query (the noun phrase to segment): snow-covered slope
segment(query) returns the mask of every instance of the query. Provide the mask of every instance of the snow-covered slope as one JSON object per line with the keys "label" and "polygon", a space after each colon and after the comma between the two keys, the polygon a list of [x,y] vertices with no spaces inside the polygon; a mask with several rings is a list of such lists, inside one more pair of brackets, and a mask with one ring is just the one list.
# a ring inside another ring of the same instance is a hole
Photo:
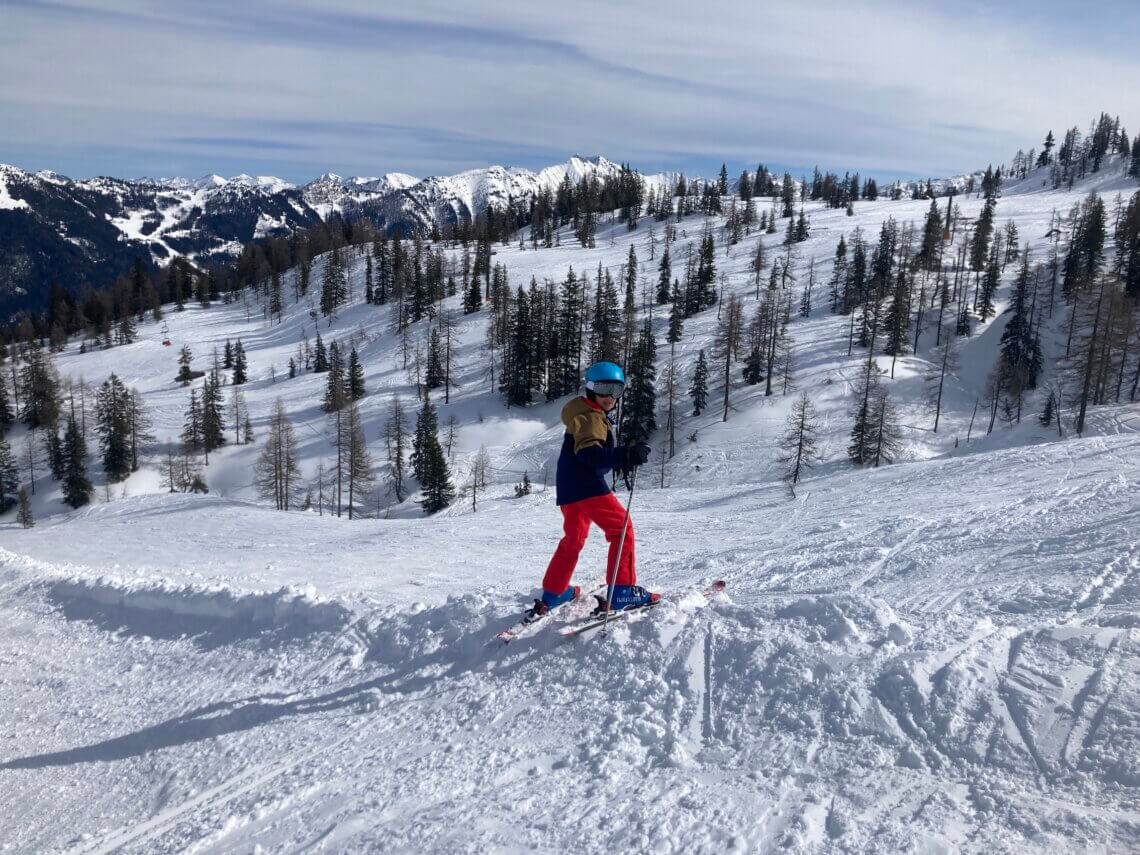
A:
{"label": "snow-covered slope", "polygon": [[[811,318],[793,320],[798,384],[819,408],[825,461],[789,496],[774,457],[791,398],[734,382],[728,421],[716,411],[680,421],[677,457],[642,471],[633,503],[640,581],[678,598],[613,630],[608,638],[559,639],[556,624],[503,649],[485,644],[534,594],[561,527],[549,484],[561,436],[557,402],[505,410],[485,371],[486,311],[464,316],[455,297],[443,304],[456,322],[454,387],[438,418],[459,428],[450,461],[457,485],[468,483],[473,454],[484,444],[492,456],[492,484],[431,519],[381,493],[378,518],[358,520],[270,510],[254,493],[251,468],[261,445],[224,447],[205,470],[210,496],[166,495],[154,457],[124,484],[107,489],[96,471],[96,503],[71,513],[41,475],[32,530],[0,520],[0,834],[15,850],[136,851],[544,851],[1129,852],[1140,834],[1140,552],[1140,404],[1094,407],[1083,439],[1037,424],[1042,392],[1030,397],[1020,426],[970,424],[1006,320],[1000,314],[965,339],[937,434],[920,398],[936,335],[928,317],[917,354],[879,362],[904,430],[901,464],[855,471],[845,459],[852,385],[867,354],[848,350],[848,319],[827,314],[820,295]],[[269,323],[254,300],[168,314],[169,348],[156,323],[143,324],[135,344],[80,354],[74,343],[56,361],[64,376],[99,383],[111,370],[143,394],[161,447],[180,433],[189,391],[173,381],[178,348],[190,345],[199,369],[226,340],[241,338],[251,365],[244,393],[259,433],[279,397],[295,422],[306,479],[333,454],[319,375],[284,376],[302,338],[355,343],[366,368],[365,435],[377,459],[392,395],[415,401],[387,308],[362,303],[364,260],[353,254],[351,303],[329,324],[303,300]],[[644,221],[637,231],[603,222],[593,250],[582,250],[567,231],[553,248],[495,247],[514,287],[605,267],[617,276],[633,245],[648,283],[655,281],[663,225]],[[858,203],[854,217],[808,204],[813,236],[797,247],[796,294],[813,259],[819,296],[838,237],[860,227],[871,240],[887,217],[920,223],[929,201]],[[1011,218],[1040,260],[1054,209],[1065,213],[1089,188],[1008,193],[998,202],[998,225]],[[780,236],[752,236],[716,254],[726,291],[755,305],[750,261],[758,238],[778,254]],[[711,348],[716,308],[687,320],[677,359],[686,385],[699,348]],[[595,534],[575,578],[584,586],[600,575],[606,546]],[[675,271],[705,224],[696,216],[677,225]],[[709,602],[686,593],[723,577],[729,592]],[[976,217],[981,199],[957,197],[964,217]],[[513,498],[525,470],[537,491]],[[654,307],[653,327],[662,341],[666,319]],[[414,343],[428,335],[425,320],[412,327]]]}
{"label": "snow-covered slope", "polygon": [[[536,579],[558,526],[549,493],[486,505],[479,513],[400,521],[306,520],[225,499],[147,496],[101,505],[6,538],[0,558],[5,733],[0,756],[0,809],[7,843],[20,851],[299,851],[311,846],[336,851],[862,851],[1128,851],[1140,827],[1134,796],[1140,783],[1140,559],[1135,538],[1140,473],[1135,426],[1131,432],[823,477],[792,502],[775,486],[644,489],[635,512],[642,577],[658,588],[679,591],[724,577],[730,593],[709,603],[687,596],[610,632],[568,643],[550,631],[503,648],[485,645]],[[583,583],[597,572],[603,551],[594,545],[580,570]]]}

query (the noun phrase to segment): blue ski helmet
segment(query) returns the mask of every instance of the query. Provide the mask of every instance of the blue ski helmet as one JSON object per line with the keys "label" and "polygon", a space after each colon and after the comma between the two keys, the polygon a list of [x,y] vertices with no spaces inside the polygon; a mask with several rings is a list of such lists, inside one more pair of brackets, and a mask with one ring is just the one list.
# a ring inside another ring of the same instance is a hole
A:
{"label": "blue ski helmet", "polygon": [[[586,389],[593,391],[596,384],[614,388],[614,384],[625,385],[625,377],[621,368],[613,362],[603,361],[592,364],[586,371]],[[613,390],[615,391],[606,394],[612,394],[616,397],[620,397],[620,386]]]}

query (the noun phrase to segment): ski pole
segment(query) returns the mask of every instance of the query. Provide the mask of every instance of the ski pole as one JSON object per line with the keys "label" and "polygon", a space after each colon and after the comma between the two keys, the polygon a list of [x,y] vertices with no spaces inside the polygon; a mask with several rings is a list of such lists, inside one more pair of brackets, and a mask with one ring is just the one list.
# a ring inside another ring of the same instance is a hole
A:
{"label": "ski pole", "polygon": [[607,591],[606,609],[603,618],[603,624],[601,632],[602,637],[606,637],[608,620],[612,607],[612,596],[616,583],[616,579],[622,556],[626,534],[628,529],[633,496],[636,479],[637,468],[635,467],[629,482],[629,496],[627,501],[625,517],[613,565],[610,569],[613,575],[608,584]]}

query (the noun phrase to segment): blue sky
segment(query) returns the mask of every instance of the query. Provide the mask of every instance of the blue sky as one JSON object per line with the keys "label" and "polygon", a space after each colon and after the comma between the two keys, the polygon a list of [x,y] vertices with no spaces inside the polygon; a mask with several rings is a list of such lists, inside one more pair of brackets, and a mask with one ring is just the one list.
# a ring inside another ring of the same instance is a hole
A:
{"label": "blue sky", "polygon": [[399,4],[360,0],[142,2],[138,0],[0,0],[0,162],[79,177],[270,174],[301,183],[329,170],[350,176],[403,172],[424,178],[497,163],[538,169],[571,156],[600,154],[642,169],[714,175],[725,161],[732,177],[760,162],[799,174],[814,166],[884,178],[946,175],[1008,160],[1017,149],[1038,146],[1046,131],[1087,125],[1102,109],[1118,115],[1133,136],[1140,130],[1140,65],[1133,41],[1140,30],[1140,3],[1084,3],[1079,14],[1058,2],[795,2],[578,2],[564,7],[515,1]]}

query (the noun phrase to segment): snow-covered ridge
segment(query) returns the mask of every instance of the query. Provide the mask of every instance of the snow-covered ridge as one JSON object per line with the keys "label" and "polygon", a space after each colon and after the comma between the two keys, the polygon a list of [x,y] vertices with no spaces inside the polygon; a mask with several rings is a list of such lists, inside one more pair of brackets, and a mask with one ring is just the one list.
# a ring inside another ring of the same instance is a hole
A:
{"label": "snow-covered ridge", "polygon": [[147,622],[161,620],[168,634],[193,634],[204,625],[230,624],[242,635],[272,628],[287,628],[294,631],[325,631],[341,628],[352,619],[353,611],[344,604],[318,595],[314,585],[286,585],[275,591],[251,591],[217,583],[181,583],[163,579],[160,571],[129,574],[111,573],[71,562],[54,564],[0,549],[0,568],[8,568],[22,577],[35,580],[34,585],[47,585],[50,599],[67,610],[74,609],[77,617],[111,619],[121,626],[132,623],[131,615],[151,615]]}
{"label": "snow-covered ridge", "polygon": [[28,203],[22,199],[13,198],[10,193],[7,183],[4,179],[4,174],[0,172],[0,210],[14,210],[22,208],[29,208]]}
{"label": "snow-covered ridge", "polygon": [[[34,274],[14,265],[15,280],[5,289],[14,302],[10,308],[0,300],[0,309],[43,309],[42,283],[50,280],[108,282],[121,273],[135,254],[149,253],[156,265],[180,255],[198,261],[212,256],[229,255],[256,239],[288,234],[338,215],[349,219],[366,218],[391,232],[424,232],[478,216],[492,206],[503,208],[512,200],[523,205],[538,192],[554,192],[566,177],[574,184],[586,175],[613,176],[621,168],[600,156],[587,159],[573,156],[567,162],[538,171],[494,166],[422,179],[400,172],[346,178],[331,171],[299,186],[274,176],[252,175],[122,179],[104,176],[77,181],[49,172],[32,173],[0,164],[0,209],[33,215],[11,222],[10,254],[20,259],[30,254],[45,257],[47,268]],[[649,185],[672,180],[666,175],[648,181]],[[92,227],[93,215],[110,227]],[[84,246],[82,258],[75,259],[73,247]],[[10,236],[0,229],[0,243]]]}
{"label": "snow-covered ridge", "polygon": [[312,585],[285,587],[275,592],[242,593],[223,586],[193,586],[101,576],[96,578],[72,578],[57,582],[51,587],[50,598],[67,608],[81,604],[88,606],[76,610],[88,619],[114,612],[114,618],[122,623],[130,623],[129,613],[145,613],[161,618],[166,632],[174,634],[191,634],[204,624],[230,624],[243,635],[271,628],[285,628],[295,631],[325,631],[340,628],[351,619],[351,611],[341,604],[321,599]]}

